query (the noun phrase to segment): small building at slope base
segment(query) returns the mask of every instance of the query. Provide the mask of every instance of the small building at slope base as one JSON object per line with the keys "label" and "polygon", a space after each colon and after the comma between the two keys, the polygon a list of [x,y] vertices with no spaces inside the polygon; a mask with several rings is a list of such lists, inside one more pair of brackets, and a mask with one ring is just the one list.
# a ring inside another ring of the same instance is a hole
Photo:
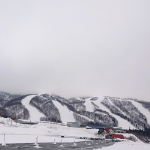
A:
{"label": "small building at slope base", "polygon": [[124,139],[124,136],[120,134],[108,134],[110,135],[106,135],[105,138],[106,139],[115,139],[119,138],[120,139]]}
{"label": "small building at slope base", "polygon": [[67,122],[67,126],[69,127],[80,128],[80,123],[76,122]]}

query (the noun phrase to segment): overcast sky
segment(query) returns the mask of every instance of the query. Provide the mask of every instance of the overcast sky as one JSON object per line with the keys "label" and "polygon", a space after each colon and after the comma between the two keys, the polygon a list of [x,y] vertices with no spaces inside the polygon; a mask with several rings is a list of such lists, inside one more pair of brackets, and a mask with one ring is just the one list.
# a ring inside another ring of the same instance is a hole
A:
{"label": "overcast sky", "polygon": [[120,97],[131,97],[150,101],[150,0],[0,0],[0,91],[19,94],[34,93],[54,93],[65,97],[82,96],[97,96],[106,95]]}

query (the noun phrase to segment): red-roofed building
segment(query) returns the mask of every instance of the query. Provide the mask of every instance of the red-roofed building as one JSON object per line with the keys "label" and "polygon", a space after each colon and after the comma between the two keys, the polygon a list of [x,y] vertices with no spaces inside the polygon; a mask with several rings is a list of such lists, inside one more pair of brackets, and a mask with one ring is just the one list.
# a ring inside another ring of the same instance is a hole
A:
{"label": "red-roofed building", "polygon": [[110,135],[106,135],[105,138],[106,139],[116,139],[114,138],[124,139],[124,136],[120,134],[108,134]]}

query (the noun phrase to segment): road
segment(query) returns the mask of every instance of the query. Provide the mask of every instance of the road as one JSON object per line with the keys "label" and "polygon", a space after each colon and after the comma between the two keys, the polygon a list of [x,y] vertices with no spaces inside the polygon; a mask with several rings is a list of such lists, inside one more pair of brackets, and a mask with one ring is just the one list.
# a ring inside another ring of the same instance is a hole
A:
{"label": "road", "polygon": [[75,150],[91,150],[104,147],[110,146],[114,144],[115,143],[110,141],[96,140],[90,140],[92,141],[88,141],[73,143],[55,143],[57,144],[51,143],[39,143],[38,146],[40,146],[36,148],[35,144],[30,144],[32,143],[28,144],[29,143],[21,144],[9,144],[5,146],[0,145],[0,150],[15,150],[19,149],[26,150],[35,150],[40,147],[41,148],[44,150],[72,150],[70,149]]}

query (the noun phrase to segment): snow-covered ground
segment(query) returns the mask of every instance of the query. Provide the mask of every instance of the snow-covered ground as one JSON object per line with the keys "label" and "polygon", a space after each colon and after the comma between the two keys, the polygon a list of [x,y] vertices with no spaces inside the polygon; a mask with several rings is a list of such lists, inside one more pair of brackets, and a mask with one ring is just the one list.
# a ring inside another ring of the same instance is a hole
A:
{"label": "snow-covered ground", "polygon": [[36,121],[40,121],[41,116],[42,117],[45,117],[45,115],[40,112],[34,107],[29,104],[31,99],[36,95],[31,95],[26,97],[21,101],[24,106],[28,109],[30,116],[30,120]]}
{"label": "snow-covered ground", "polygon": [[[77,141],[82,141],[81,139],[77,139],[75,138],[86,137],[96,137],[96,135],[95,134],[99,131],[95,129],[91,130],[90,130],[79,128],[73,128],[65,126],[62,126],[58,124],[44,123],[40,123],[36,125],[31,125],[17,124],[14,122],[11,123],[11,119],[7,118],[8,119],[2,118],[0,116],[0,144],[3,143],[4,139],[4,135],[5,133],[5,137],[6,143],[34,143],[38,135],[39,142],[53,142],[54,140],[54,138],[57,142],[61,142],[61,136],[64,136],[63,141],[66,142],[74,142],[74,140]],[[2,124],[3,123],[5,124]]]}
{"label": "snow-covered ground", "polygon": [[73,115],[73,112],[68,109],[64,104],[64,106],[57,101],[53,100],[54,105],[56,106],[60,114],[61,119],[62,123],[68,124],[66,123],[68,122],[75,122],[75,119]]}
{"label": "snow-covered ground", "polygon": [[[128,142],[119,142],[114,144],[114,145],[107,147],[103,148],[106,150],[150,150],[150,144],[147,144],[135,142],[126,141]],[[102,150],[100,149],[92,149],[95,150]]]}
{"label": "snow-covered ground", "polygon": [[[67,142],[72,142],[85,141],[81,139],[77,139],[77,138],[82,137],[97,137],[96,134],[98,130],[94,129],[89,129],[91,130],[78,128],[73,128],[65,126],[62,126],[58,124],[48,123],[40,123],[36,125],[29,125],[17,124],[10,119],[8,118],[4,118],[0,117],[0,144],[3,144],[4,142],[4,133],[5,135],[5,142],[6,144],[15,143],[35,143],[36,141],[37,136],[38,138],[38,142],[41,143],[45,143],[54,142],[54,139],[56,143]],[[150,144],[145,144],[143,143],[139,140],[136,141],[138,142],[133,142],[129,141],[125,140],[127,141],[115,143],[114,145],[107,147],[102,147],[102,149],[109,150],[115,149],[128,150],[140,150],[144,149],[145,150],[149,150],[150,148]],[[64,138],[61,138],[61,136],[64,136]],[[126,136],[130,136],[128,135],[123,135]]]}

